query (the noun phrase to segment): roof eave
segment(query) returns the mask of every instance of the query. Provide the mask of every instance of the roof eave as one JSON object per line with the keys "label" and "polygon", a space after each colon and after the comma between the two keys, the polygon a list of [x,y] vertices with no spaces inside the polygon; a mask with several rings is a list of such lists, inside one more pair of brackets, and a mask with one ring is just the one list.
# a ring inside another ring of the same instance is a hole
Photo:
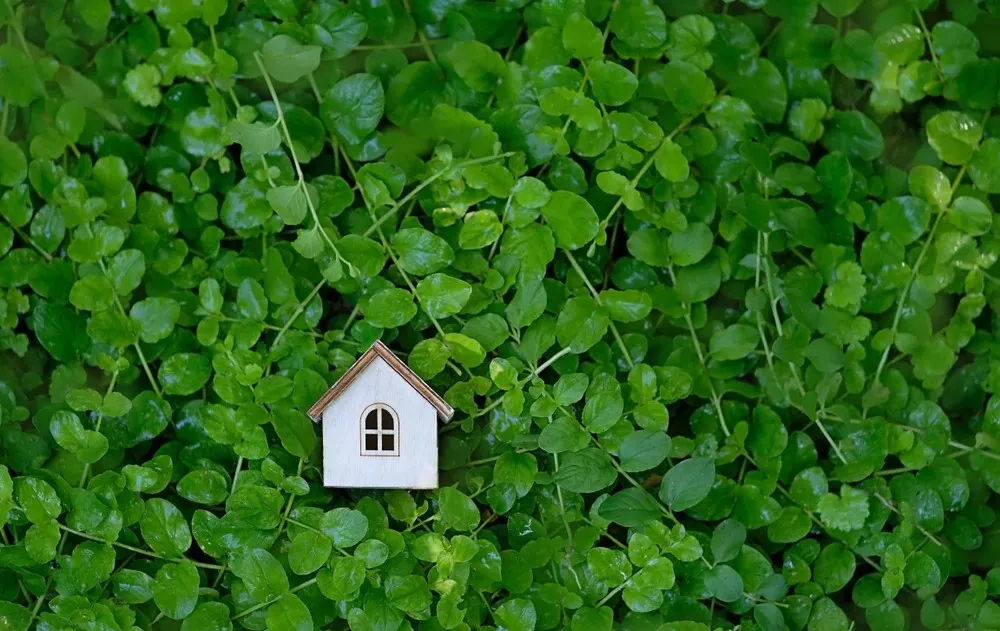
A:
{"label": "roof eave", "polygon": [[355,362],[307,411],[307,415],[316,423],[320,420],[324,411],[376,357],[380,357],[434,408],[440,421],[445,422],[450,421],[454,414],[454,409],[389,349],[380,340],[376,340],[369,349],[358,358]]}

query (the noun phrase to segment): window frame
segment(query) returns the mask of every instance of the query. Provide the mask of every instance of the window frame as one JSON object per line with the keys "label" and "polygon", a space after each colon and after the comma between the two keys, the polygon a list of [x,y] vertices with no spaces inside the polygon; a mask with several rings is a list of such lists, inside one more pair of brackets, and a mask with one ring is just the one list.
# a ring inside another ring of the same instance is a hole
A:
{"label": "window frame", "polygon": [[[400,457],[400,436],[401,432],[398,415],[392,407],[384,403],[375,403],[366,407],[360,415],[359,426],[359,440],[360,456],[365,457]],[[366,428],[366,420],[369,414],[374,411],[378,412],[378,427],[374,430]],[[393,436],[394,449],[390,450],[381,449],[384,436]],[[373,435],[377,437],[377,449],[371,450],[366,447],[366,438]],[[393,421],[393,428],[389,430],[383,428],[383,421],[385,414]]]}

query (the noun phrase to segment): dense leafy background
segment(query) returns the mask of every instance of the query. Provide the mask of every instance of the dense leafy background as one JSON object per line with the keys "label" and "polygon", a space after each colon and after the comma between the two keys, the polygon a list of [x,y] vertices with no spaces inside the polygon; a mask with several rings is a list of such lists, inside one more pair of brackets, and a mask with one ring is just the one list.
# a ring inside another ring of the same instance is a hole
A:
{"label": "dense leafy background", "polygon": [[[1000,453],[1000,346],[996,340],[1000,243],[990,195],[1000,193],[1000,118],[992,117],[1000,88],[1000,3],[995,0],[507,0],[323,0],[6,0],[0,8],[0,316],[0,526],[0,629],[349,629],[699,630],[999,629]],[[321,486],[319,436],[302,411],[376,339],[383,339],[458,410],[441,430],[442,489],[431,493],[330,491]]]}

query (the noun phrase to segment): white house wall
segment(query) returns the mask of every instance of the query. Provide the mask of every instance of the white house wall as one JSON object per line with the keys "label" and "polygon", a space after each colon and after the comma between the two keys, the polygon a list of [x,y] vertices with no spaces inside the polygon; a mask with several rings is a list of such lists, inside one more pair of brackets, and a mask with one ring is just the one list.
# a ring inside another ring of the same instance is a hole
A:
{"label": "white house wall", "polygon": [[[324,484],[329,487],[368,488],[436,488],[438,480],[437,445],[437,418],[435,409],[382,359],[377,357],[330,405],[323,413]],[[399,446],[399,456],[361,456],[361,416],[365,409],[375,403],[386,404],[395,411],[398,422],[397,438]]]}

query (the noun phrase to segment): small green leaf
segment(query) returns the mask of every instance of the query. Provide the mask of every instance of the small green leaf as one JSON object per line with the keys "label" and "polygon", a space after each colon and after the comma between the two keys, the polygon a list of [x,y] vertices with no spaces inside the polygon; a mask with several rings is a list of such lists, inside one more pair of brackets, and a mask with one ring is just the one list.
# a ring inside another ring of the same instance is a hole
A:
{"label": "small green leaf", "polygon": [[294,82],[319,68],[322,49],[318,46],[303,45],[288,35],[277,35],[265,43],[261,50],[261,56],[268,73],[277,80],[288,83]]}
{"label": "small green leaf", "polygon": [[863,491],[844,485],[841,489],[841,493],[839,497],[831,493],[826,494],[819,499],[817,506],[817,510],[824,524],[836,529],[844,531],[856,530],[861,528],[869,514],[869,506],[867,494]]}
{"label": "small green leaf", "polygon": [[152,597],[155,604],[166,617],[176,620],[184,619],[194,612],[199,598],[199,587],[200,579],[197,568],[190,562],[164,564],[157,572],[152,585]]}
{"label": "small green leaf", "polygon": [[570,250],[575,250],[586,245],[597,236],[599,228],[598,217],[590,203],[578,195],[568,191],[555,191],[541,211],[543,216],[552,229],[558,246]]}
{"label": "small green leaf", "polygon": [[326,93],[320,107],[320,116],[328,130],[335,134],[341,141],[348,145],[357,145],[362,143],[368,135],[376,129],[383,115],[385,99],[383,88],[377,77],[369,74],[359,73],[341,80]]}
{"label": "small green leaf", "polygon": [[941,160],[949,164],[959,165],[964,164],[971,158],[983,134],[982,128],[978,121],[965,113],[952,111],[945,111],[934,116],[928,121],[926,126],[928,142],[934,148]]}
{"label": "small green leaf", "polygon": [[673,182],[683,182],[690,176],[690,169],[687,158],[684,155],[679,145],[668,139],[663,142],[655,154],[654,163],[656,170],[667,180]]}
{"label": "small green leaf", "polygon": [[719,564],[714,566],[707,574],[705,580],[705,586],[713,596],[723,602],[734,602],[742,597],[744,585],[741,577],[735,570],[727,565],[723,565]]}
{"label": "small green leaf", "polygon": [[706,497],[714,484],[715,474],[715,466],[711,459],[700,457],[696,457],[684,461],[674,466],[664,475],[659,492],[660,497],[672,510],[683,511],[696,505]]}
{"label": "small green leaf", "polygon": [[417,284],[417,293],[420,299],[420,303],[425,312],[432,317],[442,318],[459,313],[468,301],[472,293],[472,286],[464,281],[438,272],[423,279]]}
{"label": "small green leaf", "polygon": [[248,123],[237,120],[232,120],[227,124],[226,132],[233,141],[241,145],[248,151],[263,155],[276,150],[281,144],[281,133],[276,122],[270,125],[259,122]]}
{"label": "small green leaf", "polygon": [[324,514],[319,528],[333,541],[334,545],[343,548],[354,546],[362,540],[368,532],[369,524],[364,514],[352,509],[342,508],[336,508]]}
{"label": "small green leaf", "polygon": [[269,551],[258,549],[241,550],[234,554],[230,563],[231,571],[241,579],[250,595],[258,602],[264,602],[278,597],[288,591],[289,583],[285,571],[278,560]]}
{"label": "small green leaf", "polygon": [[140,528],[144,539],[154,551],[163,556],[170,558],[182,555],[191,545],[192,541],[190,529],[182,513],[170,502],[160,498],[154,498],[147,501],[140,524]]}
{"label": "small green leaf", "polygon": [[304,220],[308,211],[306,193],[303,186],[299,185],[292,186],[280,186],[269,189],[266,195],[268,201],[274,210],[284,221],[288,225],[298,225]]}
{"label": "small green leaf", "polygon": [[713,358],[721,361],[742,359],[755,350],[759,342],[759,335],[757,330],[749,325],[735,324],[721,330],[712,336],[709,347],[709,351]]}

